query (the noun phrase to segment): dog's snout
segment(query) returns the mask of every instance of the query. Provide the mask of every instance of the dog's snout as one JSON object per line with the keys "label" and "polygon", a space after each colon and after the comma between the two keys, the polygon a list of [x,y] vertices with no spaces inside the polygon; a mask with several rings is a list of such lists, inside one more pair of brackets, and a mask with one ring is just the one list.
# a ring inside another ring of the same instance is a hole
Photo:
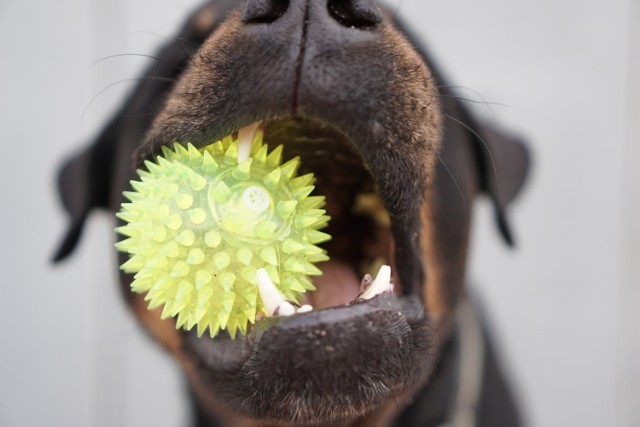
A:
{"label": "dog's snout", "polygon": [[[383,16],[375,0],[328,0],[326,3],[326,10],[328,15],[344,27],[353,28],[365,28],[372,27],[382,22]],[[286,13],[290,6],[290,0],[248,0],[246,6],[242,19],[246,23],[272,23]],[[293,0],[304,8],[304,3],[310,0]]]}
{"label": "dog's snout", "polygon": [[289,0],[248,0],[242,20],[247,23],[269,23],[273,22],[282,16],[287,10],[289,6]]}
{"label": "dog's snout", "polygon": [[341,24],[347,27],[358,28],[362,28],[371,27],[382,22],[383,16],[375,0],[329,0],[327,4],[329,14],[337,21]]}

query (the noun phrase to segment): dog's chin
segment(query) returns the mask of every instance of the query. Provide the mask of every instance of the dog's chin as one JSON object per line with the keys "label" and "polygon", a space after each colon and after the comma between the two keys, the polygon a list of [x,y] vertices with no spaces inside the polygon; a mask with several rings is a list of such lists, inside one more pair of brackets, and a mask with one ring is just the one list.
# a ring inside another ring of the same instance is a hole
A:
{"label": "dog's chin", "polygon": [[[191,381],[219,406],[239,415],[275,423],[283,422],[305,425],[327,424],[360,417],[422,383],[432,370],[435,357],[435,338],[421,302],[420,283],[406,283],[413,278],[411,272],[423,267],[410,264],[421,257],[417,254],[397,251],[397,243],[412,240],[405,234],[417,231],[404,226],[395,226],[393,213],[386,211],[384,201],[397,196],[380,194],[376,182],[352,141],[329,124],[296,117],[283,117],[262,122],[266,143],[273,147],[283,144],[284,159],[301,156],[301,173],[315,173],[317,193],[326,196],[326,210],[331,219],[326,231],[334,238],[324,245],[331,260],[318,265],[324,274],[314,279],[315,291],[307,292],[304,303],[313,307],[312,311],[285,316],[263,317],[251,326],[246,337],[229,338],[225,331],[216,337],[198,336],[195,330],[185,333],[185,350],[192,366]],[[391,266],[391,281],[383,278],[385,265]],[[390,283],[372,285],[376,276]]]}

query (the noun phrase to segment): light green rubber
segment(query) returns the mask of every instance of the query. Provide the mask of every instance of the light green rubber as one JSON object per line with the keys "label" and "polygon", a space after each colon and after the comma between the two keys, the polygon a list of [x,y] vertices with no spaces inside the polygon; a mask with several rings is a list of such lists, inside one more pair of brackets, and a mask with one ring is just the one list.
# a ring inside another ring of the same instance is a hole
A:
{"label": "light green rubber", "polygon": [[156,162],[145,161],[146,170],[137,170],[141,181],[130,181],[135,191],[123,193],[130,203],[124,203],[117,216],[128,224],[116,229],[127,239],[116,244],[117,249],[129,253],[131,258],[121,266],[124,271],[135,275],[131,287],[134,292],[145,293],[151,310],[163,305],[162,318],[176,317],[176,327],[189,330],[196,326],[199,337],[208,329],[212,338],[225,328],[233,339],[239,330],[245,336],[249,323],[255,322],[257,312],[264,309],[257,287],[257,269],[265,268],[275,285],[287,299],[297,302],[303,293],[314,288],[308,276],[322,273],[313,263],[329,260],[326,252],[316,245],[330,239],[329,235],[318,230],[330,221],[323,207],[325,200],[324,196],[310,196],[315,179],[312,174],[295,177],[300,161],[295,158],[281,165],[282,145],[270,152],[262,140],[262,132],[258,130],[252,144],[250,157],[240,163],[238,159],[238,141],[228,137],[202,149],[175,144],[173,150],[163,147],[163,156],[158,156]]}

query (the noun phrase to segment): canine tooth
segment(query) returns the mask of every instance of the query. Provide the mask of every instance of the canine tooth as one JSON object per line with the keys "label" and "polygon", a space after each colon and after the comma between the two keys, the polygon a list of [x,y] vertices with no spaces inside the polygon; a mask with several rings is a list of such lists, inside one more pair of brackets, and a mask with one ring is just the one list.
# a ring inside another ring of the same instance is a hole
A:
{"label": "canine tooth", "polygon": [[238,131],[238,139],[239,143],[238,148],[238,162],[241,163],[249,159],[251,152],[254,137],[260,125],[260,122],[256,122],[243,128]]}
{"label": "canine tooth", "polygon": [[383,265],[380,269],[374,281],[365,290],[360,297],[360,299],[368,300],[373,298],[385,292],[392,291],[393,287],[390,282],[391,276],[391,268],[387,265]]}
{"label": "canine tooth", "polygon": [[293,304],[285,299],[283,295],[277,290],[265,268],[257,269],[258,288],[263,304],[267,310],[269,316],[290,316],[299,313],[307,313],[313,310],[313,306],[306,304],[300,307],[297,307]]}
{"label": "canine tooth", "polygon": [[286,302],[284,296],[280,293],[271,280],[267,272],[264,268],[262,268],[257,270],[258,286],[260,296],[269,316],[273,316],[282,304]]}
{"label": "canine tooth", "polygon": [[287,301],[285,301],[279,305],[274,314],[280,316],[290,316],[294,314],[296,314],[297,311],[295,306]]}

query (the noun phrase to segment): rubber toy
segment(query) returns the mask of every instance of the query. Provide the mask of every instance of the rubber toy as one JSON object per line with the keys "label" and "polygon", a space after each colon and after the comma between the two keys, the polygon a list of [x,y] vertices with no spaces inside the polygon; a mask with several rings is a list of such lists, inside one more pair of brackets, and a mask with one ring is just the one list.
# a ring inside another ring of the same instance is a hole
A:
{"label": "rubber toy", "polygon": [[255,323],[258,311],[266,312],[258,293],[257,270],[263,267],[284,298],[297,303],[305,292],[315,289],[309,277],[322,273],[313,263],[329,260],[326,252],[317,245],[330,239],[329,235],[318,230],[330,221],[323,207],[326,199],[322,196],[311,196],[315,179],[313,174],[295,176],[301,160],[297,157],[282,164],[283,147],[279,146],[270,152],[263,142],[263,132],[259,129],[247,144],[232,135],[198,150],[193,144],[174,144],[173,149],[165,147],[155,161],[145,161],[146,170],[137,170],[140,180],[130,181],[134,191],[124,192],[125,202],[116,216],[127,223],[116,230],[127,238],[116,244],[117,249],[130,254],[129,258],[121,267],[126,273],[135,274],[131,286],[133,292],[146,293],[149,310],[163,306],[161,318],[176,317],[176,327],[191,330],[195,326],[199,337],[208,329],[212,338],[225,329],[233,339],[238,331],[245,336],[249,324]]}

